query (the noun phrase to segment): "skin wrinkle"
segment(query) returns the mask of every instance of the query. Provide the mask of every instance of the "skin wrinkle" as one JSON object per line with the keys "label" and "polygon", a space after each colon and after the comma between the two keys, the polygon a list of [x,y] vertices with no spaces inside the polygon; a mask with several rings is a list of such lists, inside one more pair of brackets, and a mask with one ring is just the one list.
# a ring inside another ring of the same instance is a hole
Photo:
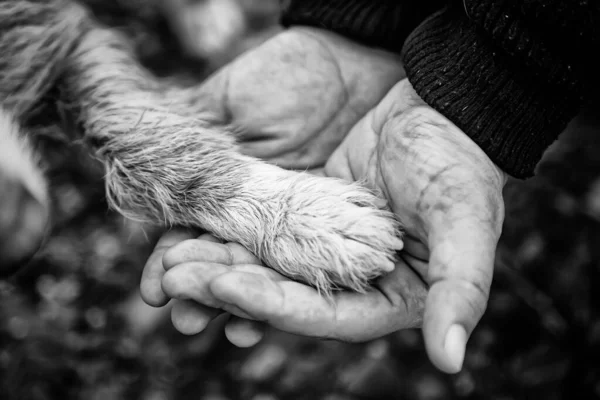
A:
{"label": "skin wrinkle", "polygon": [[410,254],[405,251],[400,252],[400,257],[415,274],[428,289],[429,285],[424,276],[419,270],[421,269],[411,263],[415,262],[423,263],[427,263],[430,261],[427,259],[421,259],[411,254]]}
{"label": "skin wrinkle", "polygon": [[[409,306],[409,304],[413,304],[413,300],[415,300],[420,304],[420,308],[424,308],[424,296],[419,296],[410,290],[393,290],[392,293],[400,297],[405,307],[403,315],[414,315],[415,307]],[[418,272],[411,266],[407,258],[411,257],[404,251],[400,253],[400,258],[406,265],[415,275],[419,279],[425,284],[426,288],[428,285],[422,278]],[[404,281],[396,282],[404,287],[408,284]],[[417,313],[417,315],[422,316],[421,313]],[[407,294],[411,296],[407,298]],[[411,314],[410,310],[414,310]],[[402,268],[403,266],[399,266]]]}
{"label": "skin wrinkle", "polygon": [[380,188],[377,184],[378,180],[377,178],[380,167],[378,162],[380,158],[379,150],[379,146],[375,146],[372,151],[367,161],[367,171],[372,171],[366,178],[367,183],[371,186],[373,186],[382,194],[384,199],[389,199],[387,187]]}
{"label": "skin wrinkle", "polygon": [[[419,196],[417,202],[416,208],[419,213],[425,213],[431,209],[431,205],[424,206],[425,197],[437,182],[441,180],[442,176],[448,172],[452,171],[458,164],[453,164],[445,167],[441,170],[437,172],[433,175],[428,177],[428,182],[424,188],[419,192]],[[439,210],[443,212],[448,212],[448,206],[446,202],[435,201],[434,204],[434,210]],[[448,187],[444,189],[444,192],[449,190]],[[451,196],[447,196],[453,200]]]}
{"label": "skin wrinkle", "polygon": [[[473,301],[473,296],[461,296],[468,299],[467,306],[471,308],[472,312],[469,315],[483,315],[488,305],[489,288],[478,283],[469,281],[464,279],[455,279],[445,278],[432,281],[431,288],[433,288],[437,283],[442,283],[460,286],[463,291],[475,291],[477,294],[477,298],[475,304]],[[457,290],[452,293],[459,293]]]}
{"label": "skin wrinkle", "polygon": [[[437,196],[438,202],[434,204],[432,210],[441,212],[442,215],[451,215],[454,220],[455,218],[454,210],[458,208],[457,204],[470,204],[471,211],[476,201],[467,201],[469,198],[473,199],[474,197],[472,193],[468,190],[466,190],[467,186],[458,181],[456,184],[450,184],[442,185],[443,189]],[[429,184],[424,190],[430,188]],[[454,211],[451,214],[450,211]]]}
{"label": "skin wrinkle", "polygon": [[388,303],[392,305],[394,309],[397,309],[399,315],[410,315],[413,308],[409,307],[409,301],[405,295],[404,291],[397,291],[396,294],[400,300],[399,304],[396,298],[395,302],[388,293],[388,291],[383,288],[379,283],[375,283],[374,287],[381,293]]}
{"label": "skin wrinkle", "polygon": [[[415,115],[409,114],[409,117],[407,117],[406,111],[393,112],[391,119],[387,120],[382,129],[387,129],[387,131],[392,131],[387,126],[393,121],[398,124],[399,123],[398,131],[405,132],[410,132],[411,137],[408,141],[413,141],[418,137],[427,137],[427,135],[418,133],[422,129],[427,129],[428,126],[432,126],[439,129],[444,129],[444,124],[428,123],[421,122],[422,116],[418,113],[413,111]],[[458,167],[458,164],[454,164],[447,166],[433,175],[428,177],[429,181],[426,187],[420,190],[416,208],[419,213],[426,211],[423,207],[423,201],[428,191],[446,172],[451,171],[454,167]],[[388,134],[383,136],[387,139],[386,144],[392,136]],[[386,179],[382,173],[382,175],[384,186],[387,187]],[[385,146],[386,150],[393,146]],[[410,147],[410,143],[407,143],[407,147]],[[396,146],[401,146],[401,144],[397,144]]]}
{"label": "skin wrinkle", "polygon": [[[399,315],[411,315],[416,317],[410,325],[406,325],[402,328],[408,329],[412,328],[421,327],[423,322],[423,318],[425,306],[425,302],[426,294],[421,295],[417,295],[405,286],[405,290],[402,290],[397,292],[402,298],[405,303],[406,307],[403,314]],[[421,276],[410,265],[408,261],[404,258],[407,265],[414,273],[418,278],[419,280],[423,281]],[[429,288],[427,283],[423,282],[425,287]],[[407,293],[411,293],[411,297],[408,297]]]}
{"label": "skin wrinkle", "polygon": [[[453,128],[444,123],[432,123],[428,121],[424,123],[421,121],[422,117],[418,112],[413,111],[415,114],[412,119],[407,119],[405,110],[400,112],[396,112],[392,114],[393,118],[398,117],[403,124],[411,124],[416,119],[418,122],[412,128],[404,126],[399,129],[408,132],[415,136],[421,129],[428,129],[430,126],[441,130],[450,129]],[[429,184],[420,193],[419,199],[417,203],[417,210],[424,211],[423,206],[423,200],[429,187],[434,184],[437,180],[441,178],[443,174],[450,171],[452,167],[460,168],[460,164],[453,164],[436,173],[434,176],[429,178]],[[496,182],[491,182],[493,178],[486,175],[484,179],[487,183],[492,185]],[[490,201],[486,202],[486,204],[494,204],[499,202]],[[494,208],[494,213],[498,215],[498,210]],[[417,135],[420,137],[428,137],[425,135]],[[442,209],[443,213],[448,210]],[[496,215],[495,220],[498,220]]]}
{"label": "skin wrinkle", "polygon": [[271,321],[267,318],[259,318],[255,315],[244,310],[240,310],[237,306],[227,303],[221,301],[213,308],[221,309],[233,315],[235,315],[241,318],[245,318],[252,321],[269,324],[272,324],[273,321]]}
{"label": "skin wrinkle", "polygon": [[[388,146],[388,142],[392,140],[391,138],[398,138],[390,133],[392,130],[387,128],[388,124],[392,119],[387,119],[381,129],[377,130],[375,126],[375,120],[373,117],[370,125],[371,125],[372,130],[380,139],[378,142],[379,144],[373,154],[373,162],[377,162],[377,167],[374,173],[375,175],[375,182],[379,182],[379,186],[383,192],[386,199],[392,199],[393,197],[389,187],[391,187],[388,183],[387,175],[383,172],[383,165],[391,165],[391,162],[379,161],[386,159],[385,155],[396,155],[395,147],[400,146],[394,140],[394,146],[392,146]],[[403,227],[407,224],[403,220],[403,213],[397,213],[396,216]],[[377,161],[375,158],[375,153],[377,153]],[[392,209],[394,204],[389,204]],[[395,149],[391,151],[391,147]],[[383,136],[383,142],[381,139]]]}

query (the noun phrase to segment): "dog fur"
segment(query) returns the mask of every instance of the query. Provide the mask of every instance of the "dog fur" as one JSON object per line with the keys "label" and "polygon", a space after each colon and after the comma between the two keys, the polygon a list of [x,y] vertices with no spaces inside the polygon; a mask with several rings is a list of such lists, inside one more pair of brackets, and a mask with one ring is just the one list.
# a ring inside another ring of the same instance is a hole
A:
{"label": "dog fur", "polygon": [[[365,187],[340,180],[287,171],[240,153],[236,147],[235,128],[222,124],[205,111],[198,88],[184,89],[165,87],[138,64],[123,37],[97,24],[81,5],[65,0],[0,0],[0,99],[9,121],[19,121],[52,86],[60,88],[61,100],[69,105],[82,131],[84,138],[105,166],[107,196],[112,207],[130,218],[172,225],[200,227],[225,240],[240,243],[271,267],[289,277],[311,284],[326,294],[335,288],[347,288],[358,291],[366,290],[371,280],[393,269],[397,250],[402,247],[398,222],[388,210],[380,208],[381,200]],[[26,173],[22,180],[31,179],[32,192],[44,187],[38,172]],[[23,159],[36,172],[35,162],[26,146],[21,146]],[[16,132],[15,122],[9,122],[8,131]]]}

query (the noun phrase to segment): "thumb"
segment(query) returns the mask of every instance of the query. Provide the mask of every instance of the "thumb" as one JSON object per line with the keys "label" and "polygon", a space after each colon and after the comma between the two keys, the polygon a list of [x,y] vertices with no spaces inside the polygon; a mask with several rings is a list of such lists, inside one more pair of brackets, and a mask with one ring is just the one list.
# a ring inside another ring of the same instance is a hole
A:
{"label": "thumb", "polygon": [[425,308],[423,330],[427,351],[433,364],[446,373],[457,373],[462,369],[467,341],[486,309],[493,272],[495,253],[500,230],[491,215],[489,219],[472,216],[466,216],[463,210],[443,218],[448,218],[447,222],[440,222],[430,236],[430,260],[428,280],[430,287]]}

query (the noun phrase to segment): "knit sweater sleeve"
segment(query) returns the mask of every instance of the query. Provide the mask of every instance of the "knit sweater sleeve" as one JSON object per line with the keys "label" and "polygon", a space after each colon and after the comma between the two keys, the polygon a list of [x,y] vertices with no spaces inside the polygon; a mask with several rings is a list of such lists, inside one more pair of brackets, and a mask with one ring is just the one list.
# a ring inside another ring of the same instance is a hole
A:
{"label": "knit sweater sleeve", "polygon": [[335,32],[364,44],[400,53],[405,39],[425,18],[444,4],[446,0],[294,0],[290,0],[284,9],[282,20],[283,26],[302,25],[322,28]]}
{"label": "knit sweater sleeve", "polygon": [[497,165],[512,176],[523,178],[531,176],[544,151],[558,136],[577,113],[583,102],[596,68],[587,55],[598,48],[599,1],[542,0],[501,1],[495,0],[464,0],[435,13],[412,32],[404,47],[404,60],[408,77],[418,94],[430,105],[452,121],[475,141]]}
{"label": "knit sweater sleeve", "polygon": [[453,122],[475,141],[497,165],[512,176],[523,178],[531,176],[543,153],[576,114],[585,98],[587,89],[599,70],[591,55],[599,48],[600,2],[589,0],[451,0],[446,2],[432,1],[352,0],[293,0],[282,18],[285,25],[299,24],[323,27],[365,43],[398,52],[402,51],[408,77],[417,92],[426,102]]}

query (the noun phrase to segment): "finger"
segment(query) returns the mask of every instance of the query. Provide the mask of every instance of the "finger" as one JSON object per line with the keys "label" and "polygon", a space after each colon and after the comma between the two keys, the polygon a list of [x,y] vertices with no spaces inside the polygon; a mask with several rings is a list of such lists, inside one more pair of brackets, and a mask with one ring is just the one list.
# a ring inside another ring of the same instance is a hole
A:
{"label": "finger", "polygon": [[213,308],[220,308],[222,303],[214,298],[209,288],[210,282],[218,276],[229,271],[230,268],[222,264],[195,262],[191,262],[178,265],[172,268],[165,273],[161,282],[161,287],[164,293],[169,297],[175,299],[179,299],[192,300],[202,305]]}
{"label": "finger", "polygon": [[194,335],[203,331],[211,321],[224,312],[221,310],[207,307],[190,300],[175,300],[171,312],[171,317],[174,327],[181,333],[185,335]]}
{"label": "finger", "polygon": [[440,222],[437,229],[432,232],[430,242],[431,254],[428,279],[431,286],[427,300],[423,330],[428,353],[433,363],[444,372],[455,373],[461,370],[464,359],[466,343],[472,331],[479,321],[486,308],[493,273],[494,257],[499,234],[499,230],[494,228],[491,222],[485,222],[480,218],[467,217],[464,213],[457,213],[445,222]]}
{"label": "finger", "polygon": [[171,247],[165,252],[162,260],[164,267],[167,271],[176,266],[184,263],[193,262],[204,262],[231,265],[233,259],[233,255],[230,248],[224,244],[215,242],[196,239],[191,239],[179,243]]}
{"label": "finger", "polygon": [[415,273],[404,265],[400,265],[390,274],[381,280],[379,287],[364,294],[337,292],[331,299],[321,296],[315,289],[299,283],[288,280],[274,281],[263,275],[248,272],[234,271],[218,276],[210,285],[213,295],[220,300],[243,311],[257,320],[265,321],[274,327],[295,334],[352,341],[362,341],[382,336],[398,329],[419,326],[422,319],[422,312],[426,290],[422,282]]}
{"label": "finger", "polygon": [[[213,298],[207,287],[207,282],[225,270],[224,266],[205,264],[195,264],[187,263],[172,269],[165,275],[164,281],[165,293],[180,299],[193,299],[191,300],[176,300],[171,315],[173,324],[177,330],[183,334],[190,335],[199,333],[205,329],[210,322],[224,312],[220,307],[221,303]],[[247,324],[237,323],[232,328],[232,342],[240,347],[252,346],[260,340],[260,330],[256,324]],[[277,278],[275,272],[264,267],[247,265],[235,266],[244,271],[253,271]],[[227,308],[243,318],[251,318],[234,307],[230,306]]]}
{"label": "finger", "polygon": [[196,232],[186,229],[173,229],[162,236],[157,243],[153,252],[147,261],[143,271],[140,287],[141,291],[141,296],[148,305],[156,307],[161,307],[168,303],[169,299],[163,292],[161,288],[161,281],[165,271],[163,267],[163,255],[170,247],[184,240],[197,236]]}
{"label": "finger", "polygon": [[256,264],[260,264],[260,260],[242,246],[236,243],[218,243],[212,236],[210,241],[199,239],[186,240],[170,248],[165,252],[162,260],[165,269],[168,270],[180,264],[190,262],[203,262],[230,265],[243,263]]}
{"label": "finger", "polygon": [[[243,264],[232,266],[231,270],[240,273],[245,273],[258,275],[274,282],[282,282],[289,281],[289,279],[270,268],[258,265]],[[256,320],[256,318],[252,316],[245,311],[233,304],[222,303],[221,307],[234,316],[248,320]]]}
{"label": "finger", "polygon": [[[333,307],[325,298],[320,296],[313,288],[291,281],[281,282],[276,282],[263,275],[247,272],[235,271],[218,277],[211,283],[210,288],[215,297],[227,304],[243,311],[255,319],[265,321],[275,327],[292,333],[325,337],[329,335],[329,331],[324,328],[323,322],[334,319]],[[316,323],[318,331],[314,332],[306,325]],[[301,319],[305,323],[298,323]],[[312,309],[312,313],[306,311]],[[310,315],[310,321],[306,319]]]}
{"label": "finger", "polygon": [[229,341],[237,347],[244,348],[252,347],[261,341],[264,336],[266,327],[263,323],[240,318],[233,316],[229,322],[225,325],[225,334]]}

